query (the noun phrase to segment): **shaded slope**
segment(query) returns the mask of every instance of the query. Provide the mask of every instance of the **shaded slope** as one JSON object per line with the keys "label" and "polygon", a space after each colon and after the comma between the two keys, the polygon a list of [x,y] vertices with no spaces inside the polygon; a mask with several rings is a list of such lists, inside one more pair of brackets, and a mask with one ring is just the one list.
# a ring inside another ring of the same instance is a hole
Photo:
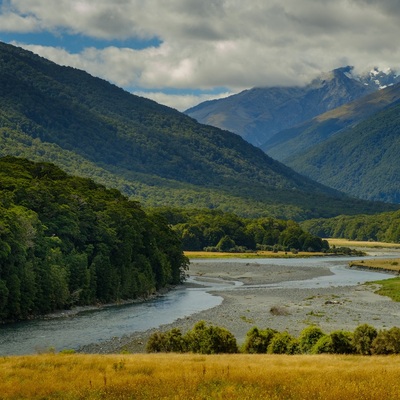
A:
{"label": "shaded slope", "polygon": [[14,155],[54,162],[72,173],[91,177],[106,185],[116,187],[139,200],[145,205],[171,205],[219,208],[245,215],[270,215],[303,219],[312,216],[324,216],[342,213],[375,212],[386,207],[348,199],[337,192],[309,180],[269,157],[232,133],[200,124],[183,114],[149,100],[132,95],[115,86],[73,68],[62,67],[24,50],[0,43],[0,155]]}
{"label": "shaded slope", "polygon": [[294,158],[287,163],[297,170],[319,181],[355,196],[367,199],[400,203],[400,166],[398,162],[400,151],[400,100],[397,100],[394,104],[366,119],[354,127],[341,131],[327,140],[311,148],[305,153]]}
{"label": "shaded slope", "polygon": [[304,123],[278,133],[261,147],[270,156],[285,163],[290,164],[294,158],[313,146],[325,140],[334,134],[344,129],[355,125],[381,110],[400,100],[400,83],[382,90],[378,91],[320,115]]}

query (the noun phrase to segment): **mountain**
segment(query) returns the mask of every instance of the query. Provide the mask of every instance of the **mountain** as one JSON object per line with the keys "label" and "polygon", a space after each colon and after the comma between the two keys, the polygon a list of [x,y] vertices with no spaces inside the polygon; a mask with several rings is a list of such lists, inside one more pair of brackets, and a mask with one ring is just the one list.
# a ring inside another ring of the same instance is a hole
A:
{"label": "mountain", "polygon": [[[382,110],[391,106],[400,100],[400,83],[382,90],[376,91],[368,95],[330,111],[329,111],[301,124],[280,132],[275,135],[261,147],[270,156],[288,165],[292,165],[297,157],[301,157],[309,149],[317,144],[326,140],[331,136],[344,129],[352,127]],[[300,171],[304,173],[304,166],[300,166]]]}
{"label": "mountain", "polygon": [[[368,117],[364,118],[356,124],[351,124],[346,128],[338,131],[320,143],[303,152],[299,152],[285,159],[286,163],[307,176],[351,195],[367,199],[396,203],[400,203],[400,166],[398,162],[400,151],[400,84],[380,92],[374,96],[369,96],[368,102],[362,103],[374,109],[382,108]],[[320,133],[328,126],[341,125],[337,121],[351,120],[352,115],[359,117],[366,113],[359,102],[348,104],[349,113],[342,113],[342,108],[337,111],[337,118],[327,119],[325,115],[320,117],[321,123],[313,125],[313,130],[305,131],[296,138],[299,143],[309,133]],[[373,99],[377,102],[378,106],[373,106]],[[393,99],[391,103],[387,104],[387,99]]]}
{"label": "mountain", "polygon": [[34,161],[50,161],[72,174],[91,178],[107,186],[116,188],[147,206],[205,207],[231,211],[248,216],[263,215],[296,219],[389,210],[393,207],[353,199],[304,177],[269,157],[261,150],[249,144],[239,136],[227,131],[204,125],[175,110],[129,93],[105,81],[73,68],[60,66],[20,48],[0,43],[0,156],[10,155],[29,158]]}
{"label": "mountain", "polygon": [[375,91],[383,86],[392,84],[400,80],[393,72],[389,71],[385,73],[374,70],[362,76],[355,76],[351,67],[343,67],[321,75],[310,83],[302,87],[257,87],[223,99],[204,102],[184,112],[200,122],[235,132],[254,145],[261,146],[279,132],[299,124],[327,111]]}

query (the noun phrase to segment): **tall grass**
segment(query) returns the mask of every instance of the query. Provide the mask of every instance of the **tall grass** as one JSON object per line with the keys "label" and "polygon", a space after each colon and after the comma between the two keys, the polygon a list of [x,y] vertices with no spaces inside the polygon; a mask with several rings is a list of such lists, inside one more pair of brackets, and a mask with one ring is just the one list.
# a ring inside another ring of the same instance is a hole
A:
{"label": "tall grass", "polygon": [[173,354],[131,355],[48,355],[5,357],[0,360],[0,399],[7,399],[272,399],[322,399],[327,400],[368,399],[383,399],[387,400],[400,398],[400,386],[397,381],[400,374],[400,356],[373,357],[320,355],[316,356],[254,355],[228,355],[208,356],[188,354],[182,355]]}

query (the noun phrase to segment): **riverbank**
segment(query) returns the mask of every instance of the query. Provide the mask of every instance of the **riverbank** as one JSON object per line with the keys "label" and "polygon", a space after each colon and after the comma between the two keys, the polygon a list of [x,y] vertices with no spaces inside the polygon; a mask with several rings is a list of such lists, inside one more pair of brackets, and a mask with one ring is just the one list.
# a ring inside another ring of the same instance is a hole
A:
{"label": "riverbank", "polygon": [[223,298],[221,305],[201,312],[149,331],[137,333],[108,341],[83,347],[80,351],[92,353],[145,352],[145,345],[150,335],[157,330],[165,331],[174,328],[179,328],[184,332],[192,328],[197,321],[203,320],[210,324],[224,327],[232,332],[240,344],[244,342],[247,332],[254,326],[261,328],[269,327],[281,331],[287,331],[296,336],[307,326],[312,324],[317,325],[328,333],[335,330],[353,330],[360,324],[367,323],[379,329],[388,328],[399,325],[400,315],[400,305],[387,298],[374,293],[379,285],[357,285],[353,286],[303,289],[271,287],[257,287],[257,285],[272,284],[282,282],[308,279],[332,274],[327,266],[315,267],[259,264],[255,259],[245,262],[202,260],[192,260],[188,271],[190,276],[207,280],[216,279],[241,282],[243,286],[234,290],[217,290],[212,293]]}

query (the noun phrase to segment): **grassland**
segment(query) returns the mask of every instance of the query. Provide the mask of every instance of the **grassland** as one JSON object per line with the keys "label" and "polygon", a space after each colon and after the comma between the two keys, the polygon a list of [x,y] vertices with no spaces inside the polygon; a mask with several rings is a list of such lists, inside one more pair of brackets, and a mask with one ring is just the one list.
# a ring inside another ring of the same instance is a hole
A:
{"label": "grassland", "polygon": [[357,260],[350,263],[349,264],[350,267],[356,267],[374,269],[381,270],[392,271],[396,273],[400,272],[400,259],[398,258],[396,259],[381,259],[361,260]]}
{"label": "grassland", "polygon": [[381,248],[396,249],[400,249],[400,243],[388,243],[384,242],[364,241],[357,241],[345,239],[337,238],[329,238],[325,240],[327,240],[330,246],[342,247],[357,248]]}
{"label": "grassland", "polygon": [[[377,259],[361,260],[356,260],[349,263],[349,266],[355,268],[362,268],[374,270],[379,270],[390,271],[394,273],[400,274],[400,258],[375,258]],[[369,284],[378,284],[380,288],[374,292],[376,293],[391,298],[393,301],[400,302],[400,277],[372,282]],[[362,242],[350,241],[343,239],[329,239],[330,245],[354,247],[371,249],[375,248],[392,249],[400,249],[400,243],[367,242]]]}
{"label": "grassland", "polygon": [[47,354],[31,356],[3,357],[0,361],[0,399],[194,399],[303,399],[346,400],[350,398],[357,399],[383,399],[388,400],[400,398],[400,386],[397,381],[400,374],[400,356],[340,356],[232,355],[206,356],[189,354],[119,355],[100,356],[96,355],[76,355]]}
{"label": "grassland", "polygon": [[390,297],[393,301],[400,302],[400,278],[396,277],[397,278],[394,278],[382,281],[375,281],[370,283],[373,284],[379,284],[380,288],[374,292],[376,293],[385,296]]}

